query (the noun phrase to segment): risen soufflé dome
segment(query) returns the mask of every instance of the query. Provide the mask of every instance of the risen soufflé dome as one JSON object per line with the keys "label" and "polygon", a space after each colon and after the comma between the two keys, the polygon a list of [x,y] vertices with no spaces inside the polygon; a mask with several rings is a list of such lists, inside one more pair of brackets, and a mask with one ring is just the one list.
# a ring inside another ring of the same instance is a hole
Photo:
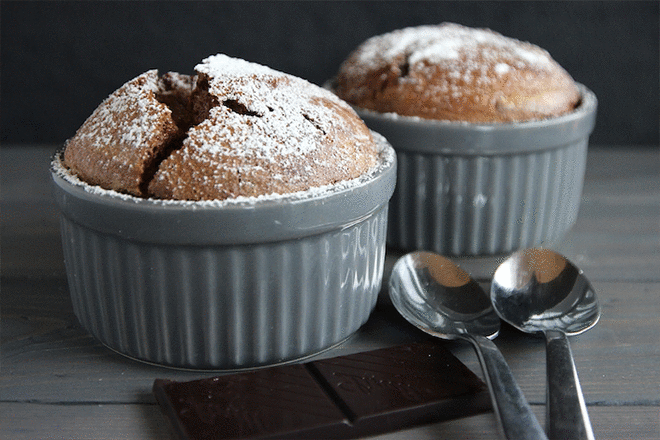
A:
{"label": "risen souffl\u00e9 dome", "polygon": [[179,200],[218,200],[274,194],[287,194],[358,178],[376,165],[378,152],[372,135],[350,106],[330,92],[299,78],[253,63],[219,54],[209,57],[196,66],[194,76],[170,72],[160,76],[157,70],[150,70],[127,82],[103,101],[65,146],[64,163],[81,181],[104,188],[140,197]]}
{"label": "risen souffl\u00e9 dome", "polygon": [[333,89],[337,95],[358,108],[407,116],[415,116],[430,119],[484,123],[517,122],[554,117],[570,112],[580,103],[580,91],[570,75],[544,50],[533,44],[506,37],[491,30],[471,28],[452,23],[445,23],[438,25],[427,25],[402,29],[370,38],[357,47],[342,64],[334,80]]}

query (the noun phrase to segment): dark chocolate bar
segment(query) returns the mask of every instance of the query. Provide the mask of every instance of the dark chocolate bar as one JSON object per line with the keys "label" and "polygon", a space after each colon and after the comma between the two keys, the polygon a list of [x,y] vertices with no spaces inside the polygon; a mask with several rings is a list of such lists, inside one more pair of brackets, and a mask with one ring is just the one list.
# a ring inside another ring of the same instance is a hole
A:
{"label": "dark chocolate bar", "polygon": [[388,432],[416,425],[463,417],[490,410],[491,406],[487,386],[437,341],[430,341],[298,364],[286,365],[186,382],[178,382],[162,379],[155,380],[153,392],[176,432],[183,439],[194,439],[351,438]]}

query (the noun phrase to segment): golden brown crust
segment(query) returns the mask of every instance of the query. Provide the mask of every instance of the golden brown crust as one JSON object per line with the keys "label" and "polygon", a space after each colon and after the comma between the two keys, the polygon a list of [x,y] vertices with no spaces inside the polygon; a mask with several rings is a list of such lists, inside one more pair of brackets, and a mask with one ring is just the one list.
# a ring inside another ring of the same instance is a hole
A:
{"label": "golden brown crust", "polygon": [[[65,163],[83,181],[109,189],[140,196],[144,195],[145,178],[149,175],[154,162],[176,141],[179,131],[169,107],[158,100],[160,93],[171,92],[181,95],[190,94],[184,90],[173,91],[178,85],[164,83],[158,76],[157,70],[150,70],[129,81],[109,96],[90,116],[67,143],[64,154]],[[181,75],[184,87],[187,79]],[[170,73],[163,78],[172,78]]]}
{"label": "golden brown crust", "polygon": [[218,55],[208,58],[196,67],[197,74],[194,78],[170,73],[159,79],[156,71],[150,71],[129,82],[110,96],[94,113],[68,143],[65,152],[65,163],[84,181],[110,189],[148,197],[183,200],[219,200],[244,196],[291,193],[360,177],[376,164],[377,149],[370,132],[350,106],[328,91],[298,78],[238,59]]}
{"label": "golden brown crust", "polygon": [[473,29],[450,23],[434,26],[422,26],[403,29],[371,38],[359,46],[343,63],[335,79],[334,90],[341,98],[358,107],[384,113],[395,113],[406,116],[416,116],[431,119],[461,121],[476,123],[513,122],[553,117],[572,111],[580,101],[579,90],[570,75],[554,61],[546,51],[534,45],[505,37],[487,29]]}
{"label": "golden brown crust", "polygon": [[159,198],[189,200],[204,200],[291,193],[359,177],[376,163],[376,148],[370,132],[349,106],[327,91],[298,78],[241,60],[219,55],[207,59],[195,69],[198,73],[196,113],[206,118],[189,130],[181,148],[164,160],[149,187],[150,193]]}

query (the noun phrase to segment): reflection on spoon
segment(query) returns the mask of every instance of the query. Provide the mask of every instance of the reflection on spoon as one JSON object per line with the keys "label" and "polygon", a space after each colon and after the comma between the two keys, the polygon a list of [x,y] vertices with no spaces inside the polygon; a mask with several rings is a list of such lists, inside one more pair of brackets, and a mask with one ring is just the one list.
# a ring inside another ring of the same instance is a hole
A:
{"label": "reflection on spoon", "polygon": [[423,331],[439,338],[466,340],[474,346],[481,364],[501,431],[506,439],[547,439],[501,353],[490,339],[498,336],[500,321],[484,291],[468,274],[450,261],[436,254],[428,252],[413,252],[399,259],[393,269],[389,285],[389,292],[393,304],[405,319]]}
{"label": "reflection on spoon", "polygon": [[491,301],[498,315],[505,321],[524,332],[545,334],[546,341],[548,401],[547,426],[548,436],[552,439],[593,439],[594,437],[569,344],[566,335],[574,335],[584,332],[596,324],[600,316],[600,309],[595,292],[582,272],[561,255],[546,249],[527,249],[515,253],[501,264],[496,271],[491,286]]}

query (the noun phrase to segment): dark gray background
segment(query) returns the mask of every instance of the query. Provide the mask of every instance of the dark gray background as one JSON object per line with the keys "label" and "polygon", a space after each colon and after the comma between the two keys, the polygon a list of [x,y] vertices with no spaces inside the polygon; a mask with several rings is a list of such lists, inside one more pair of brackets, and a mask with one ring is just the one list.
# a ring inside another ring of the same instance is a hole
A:
{"label": "dark gray background", "polygon": [[451,21],[474,27],[488,27],[505,35],[534,43],[544,48],[580,82],[592,89],[599,98],[599,111],[596,128],[591,138],[591,144],[659,145],[659,2],[540,2],[440,2],[412,1],[371,2],[263,2],[259,1],[231,2],[19,2],[1,1],[0,139],[4,143],[59,143],[72,136],[77,128],[104,98],[126,81],[151,68],[191,73],[195,64],[208,55],[222,53],[260,63],[302,77],[319,85],[331,77],[349,52],[368,37],[402,27]]}

